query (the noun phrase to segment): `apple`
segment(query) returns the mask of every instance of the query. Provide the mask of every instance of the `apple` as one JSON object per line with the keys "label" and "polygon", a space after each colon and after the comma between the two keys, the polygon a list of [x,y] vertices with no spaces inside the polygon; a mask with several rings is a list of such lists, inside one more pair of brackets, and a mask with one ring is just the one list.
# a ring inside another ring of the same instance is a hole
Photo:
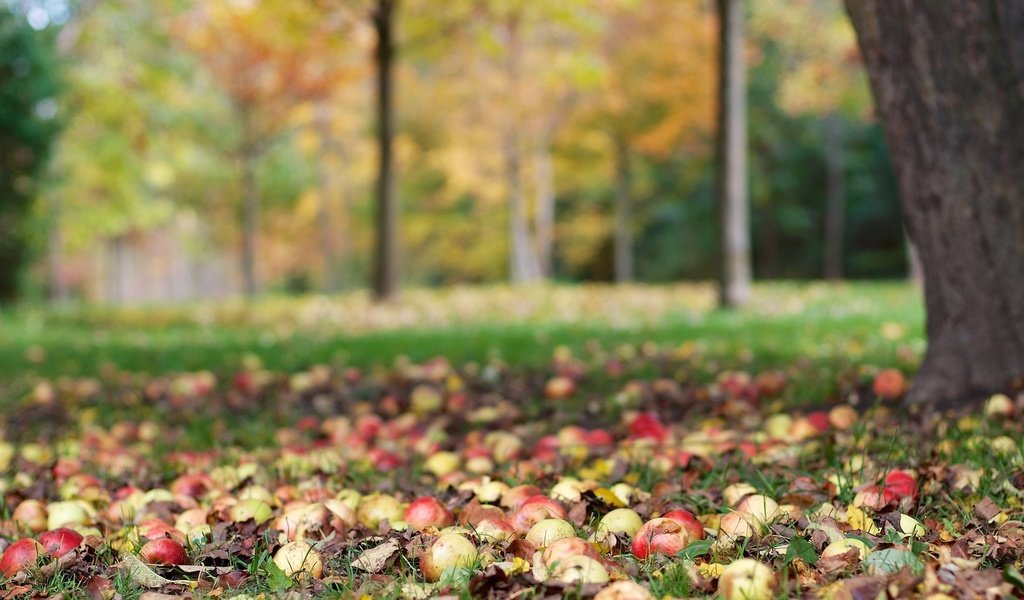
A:
{"label": "apple", "polygon": [[578,584],[582,585],[593,584],[603,584],[609,582],[609,575],[602,563],[589,556],[583,555],[574,555],[557,562],[553,565],[549,579],[569,584]]}
{"label": "apple", "polygon": [[690,539],[685,528],[676,520],[665,518],[655,518],[645,523],[637,532],[633,539],[631,549],[636,558],[645,559],[655,554],[664,554],[672,557],[685,548]]}
{"label": "apple", "polygon": [[872,389],[876,396],[884,400],[896,400],[903,396],[907,390],[907,384],[904,375],[898,369],[886,369],[877,374],[873,382]]}
{"label": "apple", "polygon": [[843,555],[852,550],[857,550],[858,554],[860,560],[864,560],[870,552],[870,548],[861,540],[854,538],[843,538],[835,541],[831,543],[822,550],[821,557],[826,558]]}
{"label": "apple", "polygon": [[60,528],[42,533],[39,538],[40,543],[48,555],[54,558],[58,558],[78,548],[84,538],[81,534],[71,529],[65,528]]}
{"label": "apple", "polygon": [[680,523],[687,532],[690,538],[694,540],[698,540],[705,539],[706,533],[703,526],[690,511],[682,509],[675,509],[663,515],[661,517],[672,519]]}
{"label": "apple", "polygon": [[275,565],[288,577],[292,577],[300,573],[304,573],[317,580],[322,577],[324,565],[320,553],[309,544],[303,541],[292,541],[282,546],[274,556],[273,560]]}
{"label": "apple", "polygon": [[911,473],[901,470],[893,470],[888,473],[883,484],[884,490],[899,498],[909,498],[916,501],[918,494],[918,487],[917,482]]}
{"label": "apple", "polygon": [[650,439],[659,442],[663,442],[668,436],[668,431],[655,413],[640,413],[630,422],[629,427],[631,437],[641,439]]}
{"label": "apple", "polygon": [[4,577],[9,578],[20,572],[24,571],[34,566],[45,549],[39,543],[32,539],[22,539],[15,542],[6,549],[0,559],[0,572]]}
{"label": "apple", "polygon": [[426,459],[423,464],[423,468],[434,475],[436,477],[441,478],[455,471],[459,468],[461,462],[459,456],[453,452],[447,451],[441,451],[433,454]]}
{"label": "apple", "polygon": [[551,566],[571,556],[581,555],[585,555],[598,560],[601,558],[594,546],[589,542],[577,537],[564,537],[550,543],[543,551],[541,557],[544,565]]}
{"label": "apple", "polygon": [[757,493],[757,489],[753,486],[744,482],[741,482],[728,485],[722,492],[724,502],[731,507],[736,507],[742,500],[746,496]]}
{"label": "apple", "polygon": [[67,525],[71,526],[88,525],[92,523],[91,506],[81,501],[73,500],[54,502],[50,503],[47,507],[48,518],[47,521],[47,529],[57,529]]}
{"label": "apple", "polygon": [[601,590],[594,596],[594,600],[654,600],[654,597],[647,588],[632,580],[620,580],[612,583]]}
{"label": "apple", "polygon": [[185,496],[193,498],[199,498],[203,496],[213,489],[215,485],[208,475],[201,473],[193,473],[180,476],[171,483],[170,490],[175,496]]}
{"label": "apple", "polygon": [[753,559],[742,558],[726,566],[719,579],[718,589],[720,594],[727,600],[771,600],[774,596],[774,590],[776,583],[774,573],[765,565]]}
{"label": "apple", "polygon": [[433,497],[421,497],[413,501],[404,512],[403,520],[419,532],[430,525],[439,529],[453,525],[455,521],[454,516],[440,501]]}
{"label": "apple", "polygon": [[425,384],[421,384],[413,388],[410,394],[410,404],[412,412],[416,415],[422,416],[437,412],[441,409],[444,403],[441,393],[432,386]]}
{"label": "apple", "polygon": [[142,560],[147,563],[167,566],[187,564],[189,559],[184,547],[176,541],[165,538],[150,541],[143,545],[139,553]]}
{"label": "apple", "polygon": [[530,528],[525,537],[525,540],[537,548],[544,548],[555,541],[564,538],[575,537],[575,530],[571,523],[563,519],[550,518],[539,521]]}
{"label": "apple", "polygon": [[761,494],[754,494],[746,497],[740,502],[736,509],[737,512],[747,517],[751,524],[762,532],[768,528],[773,522],[783,516],[776,501]]}
{"label": "apple", "polygon": [[877,510],[881,509],[892,501],[898,499],[897,495],[885,486],[870,485],[862,488],[856,495],[853,500],[852,505],[856,507],[865,507]]}
{"label": "apple", "polygon": [[991,396],[986,402],[984,409],[985,415],[989,417],[1002,416],[1011,416],[1014,411],[1014,406],[1013,402],[1007,395],[999,393]]}
{"label": "apple", "polygon": [[479,557],[475,545],[464,536],[457,533],[442,533],[430,543],[420,556],[420,566],[425,578],[429,582],[436,582],[440,580],[444,572],[449,569],[470,567],[474,565]]}
{"label": "apple", "polygon": [[564,519],[568,515],[562,505],[554,499],[541,495],[537,495],[529,498],[509,516],[509,522],[518,532],[525,533],[537,523],[545,519],[553,518]]}
{"label": "apple", "polygon": [[576,392],[576,385],[573,379],[565,376],[557,376],[548,380],[545,386],[545,396],[550,399],[559,400],[571,397]]}
{"label": "apple", "polygon": [[516,538],[516,530],[504,519],[484,518],[474,525],[474,529],[476,534],[482,541],[494,543]]}
{"label": "apple", "polygon": [[927,534],[927,530],[921,522],[914,518],[905,514],[900,514],[899,527],[903,537],[920,537]]}
{"label": "apple", "polygon": [[526,501],[534,497],[541,495],[541,491],[537,486],[526,484],[512,487],[502,494],[500,502],[501,506],[509,509],[516,510],[522,506]]}
{"label": "apple", "polygon": [[628,508],[619,508],[610,511],[602,517],[598,525],[598,531],[602,530],[617,534],[624,534],[632,536],[642,527],[643,523],[642,519],[636,511]]}
{"label": "apple", "polygon": [[12,518],[19,527],[34,533],[38,533],[46,530],[47,526],[47,513],[45,505],[40,500],[28,499],[19,503],[13,512]]}
{"label": "apple", "polygon": [[848,405],[839,405],[832,408],[828,414],[828,418],[831,425],[838,430],[849,430],[858,421],[858,415],[855,409]]}
{"label": "apple", "polygon": [[403,519],[405,512],[405,508],[402,503],[392,496],[384,494],[372,494],[362,499],[356,511],[356,516],[358,522],[373,530],[377,529],[381,522],[385,520],[392,524]]}
{"label": "apple", "polygon": [[754,528],[751,525],[746,516],[737,512],[731,512],[722,517],[719,524],[719,540],[726,540],[734,542],[741,538],[749,537],[755,534]]}
{"label": "apple", "polygon": [[270,520],[273,515],[272,509],[266,501],[256,498],[246,498],[240,500],[230,508],[228,513],[229,519],[233,522],[243,522],[253,520],[258,526]]}

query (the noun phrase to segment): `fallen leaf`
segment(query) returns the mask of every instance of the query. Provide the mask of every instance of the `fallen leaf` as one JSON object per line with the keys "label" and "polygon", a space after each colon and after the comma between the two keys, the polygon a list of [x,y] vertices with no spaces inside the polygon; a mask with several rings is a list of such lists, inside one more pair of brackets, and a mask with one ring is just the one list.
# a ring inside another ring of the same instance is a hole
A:
{"label": "fallen leaf", "polygon": [[392,539],[365,551],[352,562],[352,566],[356,568],[367,572],[374,573],[378,572],[383,569],[387,562],[400,548],[398,542]]}

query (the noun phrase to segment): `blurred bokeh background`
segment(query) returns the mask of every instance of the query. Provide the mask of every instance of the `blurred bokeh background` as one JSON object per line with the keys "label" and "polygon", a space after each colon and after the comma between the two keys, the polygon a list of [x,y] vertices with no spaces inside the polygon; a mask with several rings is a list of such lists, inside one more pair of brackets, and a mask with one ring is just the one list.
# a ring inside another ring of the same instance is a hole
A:
{"label": "blurred bokeh background", "polygon": [[[136,304],[238,296],[250,286],[260,293],[336,292],[369,286],[376,228],[378,36],[381,6],[388,5],[394,36],[394,152],[401,282],[410,286],[533,280],[658,282],[715,278],[717,249],[715,165],[718,29],[715,2],[702,0],[0,0],[0,243],[3,298]],[[904,278],[910,270],[893,177],[852,32],[839,0],[759,0],[748,5],[744,59],[748,69],[750,232],[756,279]]]}

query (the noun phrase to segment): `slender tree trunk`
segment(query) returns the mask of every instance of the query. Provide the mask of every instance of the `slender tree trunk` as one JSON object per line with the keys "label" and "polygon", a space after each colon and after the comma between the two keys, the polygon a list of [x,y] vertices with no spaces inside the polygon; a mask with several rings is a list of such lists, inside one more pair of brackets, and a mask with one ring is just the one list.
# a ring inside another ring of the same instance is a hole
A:
{"label": "slender tree trunk", "polygon": [[256,266],[258,251],[258,234],[260,217],[259,194],[255,170],[257,157],[250,148],[242,152],[241,158],[243,195],[242,200],[242,219],[243,223],[241,265],[243,281],[243,290],[247,296],[255,296],[259,290],[259,285]]}
{"label": "slender tree trunk", "polygon": [[50,291],[51,301],[58,304],[64,303],[69,299],[70,295],[64,272],[64,259],[63,252],[64,238],[61,220],[61,202],[55,199],[50,203],[52,224],[48,241],[47,253],[48,271],[50,283]]}
{"label": "slender tree trunk", "polygon": [[620,138],[615,138],[615,192],[614,243],[614,265],[615,279],[618,284],[634,281],[633,222],[631,197],[630,154],[626,141]]}
{"label": "slender tree trunk", "polygon": [[506,190],[508,197],[509,212],[510,260],[510,277],[512,282],[517,284],[530,282],[536,279],[538,268],[531,238],[528,210],[525,199],[522,181],[522,150],[519,132],[522,120],[518,103],[521,89],[521,45],[518,18],[514,16],[507,21],[505,31],[507,44],[505,65],[508,94],[513,105],[507,121],[503,150],[505,166]]}
{"label": "slender tree trunk", "polygon": [[824,243],[824,275],[827,280],[837,281],[843,277],[844,216],[845,208],[845,169],[843,124],[840,115],[832,113],[824,120],[824,131],[826,170],[826,201]]}
{"label": "slender tree trunk", "polygon": [[330,168],[328,163],[333,145],[330,127],[330,111],[326,102],[319,102],[316,107],[316,128],[320,141],[319,154],[317,158],[317,171],[320,204],[319,208],[318,221],[323,267],[323,289],[328,292],[334,292],[339,289],[340,281],[338,270],[338,261],[337,240],[340,234],[334,219],[334,211],[331,206],[333,190]]}
{"label": "slender tree trunk", "polygon": [[899,183],[905,224],[922,262],[929,346],[908,400],[947,405],[1007,388],[1013,379],[1024,374],[1024,104],[1024,3],[1006,0],[980,0],[972,2],[929,2],[922,0],[846,0],[846,4],[856,30]]}
{"label": "slender tree trunk", "polygon": [[744,24],[742,0],[719,0],[720,38],[720,76],[718,140],[718,172],[719,206],[721,222],[721,260],[719,290],[719,305],[725,308],[740,307],[749,300],[752,276],[751,269],[749,214],[746,157],[747,138],[746,125],[746,79],[744,53]]}
{"label": "slender tree trunk", "polygon": [[399,0],[378,0],[372,17],[377,36],[377,42],[375,56],[377,72],[377,108],[379,156],[377,190],[376,241],[373,289],[374,297],[379,301],[391,300],[397,295],[399,286],[398,267],[398,210],[395,189],[394,159],[392,145],[394,133],[394,61],[395,55],[394,22]]}
{"label": "slender tree trunk", "polygon": [[553,259],[555,216],[555,190],[554,175],[550,139],[550,135],[543,135],[534,157],[534,170],[536,195],[535,218],[535,251],[539,278],[550,278],[553,273]]}

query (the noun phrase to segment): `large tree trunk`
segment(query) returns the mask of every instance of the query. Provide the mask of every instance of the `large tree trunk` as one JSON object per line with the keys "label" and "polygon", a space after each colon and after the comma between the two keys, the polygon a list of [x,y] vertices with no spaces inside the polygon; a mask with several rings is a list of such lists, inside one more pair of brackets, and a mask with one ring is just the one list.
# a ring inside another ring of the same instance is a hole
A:
{"label": "large tree trunk", "polygon": [[826,170],[826,203],[824,237],[824,275],[826,279],[835,281],[843,277],[843,264],[845,193],[845,169],[843,124],[840,116],[834,113],[825,118],[824,131]]}
{"label": "large tree trunk", "polygon": [[394,167],[392,144],[394,132],[394,109],[393,105],[394,83],[393,71],[395,51],[394,32],[394,22],[399,0],[378,0],[373,15],[373,23],[378,37],[375,55],[377,74],[377,107],[379,163],[378,167],[376,233],[376,251],[374,259],[374,271],[373,292],[376,300],[385,301],[393,298],[398,294],[397,201],[395,196]]}
{"label": "large tree trunk", "polygon": [[247,150],[242,153],[241,159],[242,177],[242,220],[243,224],[242,239],[241,268],[243,280],[243,290],[247,296],[254,296],[259,292],[259,286],[256,267],[257,255],[257,239],[259,227],[259,194],[255,171],[257,158],[255,152]]}
{"label": "large tree trunk", "polygon": [[555,188],[550,136],[545,134],[542,138],[534,156],[534,169],[536,200],[535,209],[535,253],[539,278],[550,278],[553,273],[553,259],[555,216]]}
{"label": "large tree trunk", "polygon": [[339,232],[335,223],[332,202],[333,189],[329,161],[333,146],[333,139],[330,128],[330,112],[326,102],[319,102],[316,107],[316,130],[320,141],[317,159],[319,202],[318,221],[323,269],[323,289],[328,292],[336,292],[340,285],[337,244]]}
{"label": "large tree trunk", "polygon": [[721,259],[719,289],[719,305],[726,308],[738,307],[746,303],[750,297],[751,278],[750,239],[746,159],[747,136],[746,127],[746,83],[742,0],[719,0],[720,38],[720,74],[717,155],[719,206],[721,225]]}
{"label": "large tree trunk", "polygon": [[924,0],[846,0],[869,75],[898,179],[907,231],[920,255],[923,271],[929,345],[909,400],[946,405],[1002,389],[1024,373],[1024,105],[1024,3],[1008,0],[980,0],[969,2],[928,2]]}
{"label": "large tree trunk", "polygon": [[634,281],[633,226],[630,185],[630,155],[627,143],[621,139],[615,139],[615,189],[614,244],[614,265],[615,279],[618,284]]}

